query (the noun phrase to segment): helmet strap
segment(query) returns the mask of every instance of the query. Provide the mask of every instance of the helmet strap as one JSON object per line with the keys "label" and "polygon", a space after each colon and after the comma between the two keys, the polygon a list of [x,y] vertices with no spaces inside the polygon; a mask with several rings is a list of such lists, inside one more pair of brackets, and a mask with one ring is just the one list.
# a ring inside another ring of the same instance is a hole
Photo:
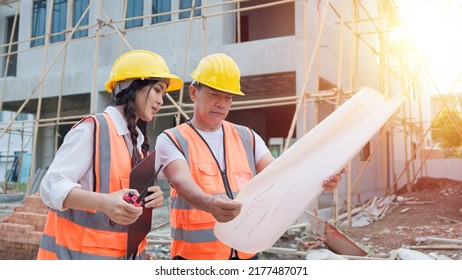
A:
{"label": "helmet strap", "polygon": [[113,91],[114,96],[117,96],[117,94],[129,87],[133,81],[137,80],[135,79],[126,79],[128,80],[121,81],[116,84]]}

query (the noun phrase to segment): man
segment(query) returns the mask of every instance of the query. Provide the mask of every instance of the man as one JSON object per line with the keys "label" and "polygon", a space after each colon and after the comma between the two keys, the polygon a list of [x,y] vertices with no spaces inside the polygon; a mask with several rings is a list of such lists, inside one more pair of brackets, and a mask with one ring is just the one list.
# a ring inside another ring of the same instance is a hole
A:
{"label": "man", "polygon": [[[213,230],[216,221],[227,222],[235,218],[240,212],[241,204],[232,200],[247,182],[271,163],[274,159],[261,137],[248,128],[225,121],[231,106],[234,95],[244,95],[240,90],[240,71],[233,59],[224,54],[212,54],[202,59],[191,76],[194,80],[188,90],[194,105],[194,117],[186,123],[165,131],[156,140],[157,164],[164,164],[163,173],[172,187],[170,216],[172,231],[171,259],[256,259],[256,255],[237,251],[220,242],[214,235]],[[338,173],[325,181],[323,187],[327,190],[335,189],[342,177]]]}

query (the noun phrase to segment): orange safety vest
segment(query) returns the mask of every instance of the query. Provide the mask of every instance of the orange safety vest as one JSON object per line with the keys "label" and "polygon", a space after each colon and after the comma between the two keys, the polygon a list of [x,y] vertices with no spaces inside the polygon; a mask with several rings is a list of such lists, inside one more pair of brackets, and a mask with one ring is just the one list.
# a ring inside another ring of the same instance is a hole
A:
{"label": "orange safety vest", "polygon": [[[208,145],[190,123],[182,124],[180,126],[164,131],[184,156],[189,166],[192,177],[197,185],[207,194],[215,195],[224,193],[232,199],[247,182],[256,174],[255,169],[254,144],[255,140],[252,132],[249,128],[224,121],[222,127],[223,133],[225,164],[225,171],[221,171],[218,163]],[[209,260],[223,260],[231,258],[233,249],[219,241],[213,231],[216,220],[211,214],[195,209],[180,197],[173,186],[170,193],[171,201],[170,215],[172,230],[171,258],[181,256],[186,259]],[[236,251],[238,259],[249,259],[256,255]]]}
{"label": "orange safety vest", "polygon": [[[40,245],[37,259],[54,259],[71,260],[106,259],[110,260],[119,259],[125,259],[127,244],[127,235],[128,227],[116,224],[111,224],[108,216],[101,212],[70,209],[60,211],[50,208]],[[107,114],[85,117],[73,127],[84,121],[93,121],[95,126],[93,157],[94,191],[101,193],[111,193],[129,187],[129,174],[131,170],[131,159],[123,136],[119,136],[113,122]],[[145,260],[145,239],[140,245],[137,258]]]}

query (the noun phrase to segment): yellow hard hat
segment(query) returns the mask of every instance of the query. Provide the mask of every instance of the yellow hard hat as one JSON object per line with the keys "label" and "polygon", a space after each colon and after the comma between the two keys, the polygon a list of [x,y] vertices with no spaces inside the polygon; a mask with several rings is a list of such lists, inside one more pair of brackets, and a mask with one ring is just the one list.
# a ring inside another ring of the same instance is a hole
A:
{"label": "yellow hard hat", "polygon": [[199,63],[196,69],[192,72],[191,77],[196,81],[217,90],[238,95],[244,96],[240,89],[240,71],[238,66],[231,57],[225,54],[219,53],[205,56]]}
{"label": "yellow hard hat", "polygon": [[108,92],[112,93],[117,83],[131,79],[169,79],[169,85],[166,91],[172,91],[182,89],[183,83],[181,79],[175,75],[171,74],[165,60],[158,54],[145,50],[134,50],[122,54],[114,63],[111,70],[108,81],[105,83],[105,87]]}

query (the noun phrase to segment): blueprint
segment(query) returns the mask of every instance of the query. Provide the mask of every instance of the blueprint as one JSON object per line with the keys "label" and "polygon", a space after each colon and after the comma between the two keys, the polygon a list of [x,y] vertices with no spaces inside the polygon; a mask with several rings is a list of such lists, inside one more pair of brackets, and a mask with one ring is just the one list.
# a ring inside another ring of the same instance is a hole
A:
{"label": "blueprint", "polygon": [[236,198],[243,206],[240,214],[232,221],[225,223],[216,223],[214,230],[215,234],[220,241],[240,251],[251,253],[263,251],[271,247],[303,213],[306,207],[318,197],[323,191],[322,182],[331,175],[339,173],[400,107],[405,98],[401,96],[392,100],[386,100],[382,94],[370,88],[363,88],[355,94],[313,129],[301,138],[270,165],[246,184],[241,190]]}

